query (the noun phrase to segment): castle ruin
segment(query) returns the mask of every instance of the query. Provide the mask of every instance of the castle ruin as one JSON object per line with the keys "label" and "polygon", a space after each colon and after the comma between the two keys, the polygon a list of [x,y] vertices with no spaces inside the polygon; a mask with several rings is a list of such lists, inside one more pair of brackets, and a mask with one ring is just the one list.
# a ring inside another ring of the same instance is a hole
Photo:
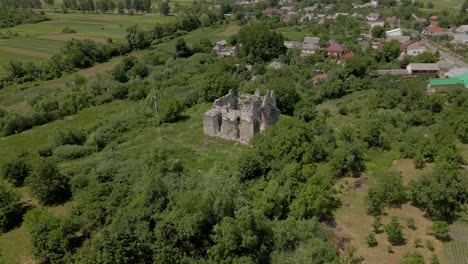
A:
{"label": "castle ruin", "polygon": [[276,123],[279,118],[279,111],[276,105],[276,99],[273,91],[268,91],[266,96],[260,96],[260,92],[257,88],[256,94],[240,94],[237,96],[231,91],[226,95],[214,101],[213,107],[204,114],[204,134],[211,136],[215,136],[229,140],[235,140],[247,145],[251,138],[256,134],[264,131],[267,127]]}

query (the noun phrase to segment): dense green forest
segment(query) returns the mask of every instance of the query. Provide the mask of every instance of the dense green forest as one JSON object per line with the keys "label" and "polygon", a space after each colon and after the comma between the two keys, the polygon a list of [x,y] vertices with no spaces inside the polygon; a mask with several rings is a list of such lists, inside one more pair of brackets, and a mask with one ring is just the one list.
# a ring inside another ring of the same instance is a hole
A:
{"label": "dense green forest", "polygon": [[[60,126],[48,131],[47,140],[34,147],[20,145],[1,162],[4,181],[0,183],[0,232],[7,232],[20,226],[26,229],[34,259],[40,263],[362,263],[363,259],[351,245],[339,243],[331,230],[337,210],[344,206],[341,199],[343,192],[337,183],[344,178],[374,177],[367,191],[366,212],[377,219],[367,240],[370,247],[376,245],[375,234],[386,232],[389,248],[407,243],[398,218],[382,225],[387,210],[409,204],[422,210],[434,224],[430,232],[438,241],[448,240],[448,224],[467,217],[467,170],[459,145],[468,144],[468,94],[465,87],[434,93],[426,93],[427,75],[406,79],[396,76],[376,76],[375,70],[410,63],[398,60],[400,49],[398,42],[388,42],[379,50],[357,45],[355,40],[366,27],[365,22],[344,15],[323,24],[309,24],[300,29],[319,37],[325,46],[331,39],[342,43],[355,55],[341,65],[323,53],[301,58],[298,50],[284,48],[283,41],[287,39],[278,29],[287,25],[260,12],[266,3],[250,8],[257,13],[255,19],[247,21],[240,15],[231,21],[216,13],[202,19],[209,9],[200,3],[186,8],[174,23],[154,25],[152,29],[143,29],[136,25],[128,28],[125,41],[100,43],[89,40],[70,40],[52,59],[37,63],[10,62],[6,66],[0,80],[3,89],[67,76],[73,84],[69,89],[49,89],[29,94],[25,100],[30,109],[24,112],[0,108],[0,144],[55,123],[91,111],[98,115],[101,107],[109,106],[112,110],[85,126]],[[253,93],[258,87],[263,95],[269,90],[274,90],[281,115],[279,122],[254,138],[249,147],[201,136],[202,115],[213,101],[232,90],[238,93]],[[192,32],[211,26],[218,27],[223,24],[227,27],[237,24],[241,30],[228,38],[229,45],[237,45],[236,57],[220,59],[211,54],[213,41],[204,37],[189,43]],[[434,170],[404,185],[401,174],[378,164],[376,158],[386,156],[412,160],[416,169],[432,166]],[[73,72],[108,60],[121,55],[121,60],[109,71],[87,78]],[[53,214],[47,207],[72,202],[71,213],[64,215]],[[416,251],[404,254],[402,263],[425,263],[422,255]],[[383,0],[390,7],[409,13],[419,7],[405,2],[401,5]],[[25,186],[38,204],[25,207],[20,192]],[[133,152],[132,143],[141,139],[144,150]],[[327,79],[315,83],[313,77],[327,71]],[[332,1],[340,11],[351,3]],[[275,69],[267,66],[273,61],[281,62],[281,68]],[[424,62],[428,55],[424,54],[410,60]],[[145,143],[147,131],[154,146]],[[170,42],[170,52],[159,47]],[[223,8],[235,12],[234,8],[225,3]],[[154,131],[161,124],[162,135]],[[465,13],[455,19],[466,19]],[[316,1],[305,1],[305,6]],[[124,107],[112,107],[121,103]]]}

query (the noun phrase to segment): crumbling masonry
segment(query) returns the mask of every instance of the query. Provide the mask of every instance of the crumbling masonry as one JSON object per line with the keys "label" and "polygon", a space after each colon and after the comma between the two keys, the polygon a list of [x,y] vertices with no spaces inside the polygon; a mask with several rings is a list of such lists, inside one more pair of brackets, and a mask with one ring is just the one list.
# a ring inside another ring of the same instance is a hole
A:
{"label": "crumbling masonry", "polygon": [[279,111],[276,105],[276,99],[273,91],[268,91],[267,96],[261,96],[258,88],[255,94],[239,94],[238,98],[231,90],[227,95],[215,100],[212,108],[204,114],[204,134],[211,136],[215,136],[229,140],[235,140],[247,145],[251,138],[259,132],[263,132],[267,127],[276,123],[279,118]]}

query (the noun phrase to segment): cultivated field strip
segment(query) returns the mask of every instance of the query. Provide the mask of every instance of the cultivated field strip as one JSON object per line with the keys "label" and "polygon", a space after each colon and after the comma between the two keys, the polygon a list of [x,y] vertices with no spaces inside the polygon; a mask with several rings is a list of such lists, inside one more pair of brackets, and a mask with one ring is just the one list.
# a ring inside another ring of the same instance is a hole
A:
{"label": "cultivated field strip", "polygon": [[450,235],[452,240],[449,242],[444,244],[444,249],[447,259],[447,264],[455,264],[468,263],[468,223],[464,222],[457,222],[452,226]]}

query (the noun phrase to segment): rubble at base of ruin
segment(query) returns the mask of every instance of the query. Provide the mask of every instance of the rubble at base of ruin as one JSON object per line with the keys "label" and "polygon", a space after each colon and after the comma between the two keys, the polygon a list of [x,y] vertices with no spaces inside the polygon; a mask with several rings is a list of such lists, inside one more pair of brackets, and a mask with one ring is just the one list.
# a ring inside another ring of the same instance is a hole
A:
{"label": "rubble at base of ruin", "polygon": [[265,96],[261,96],[258,88],[255,94],[240,94],[237,96],[231,91],[226,95],[218,99],[213,103],[213,107],[204,114],[204,133],[209,136],[214,136],[229,140],[234,140],[244,144],[248,144],[251,138],[256,134],[264,131],[267,127],[276,123],[280,116],[279,111],[276,105],[276,99],[273,91],[268,91]]}

